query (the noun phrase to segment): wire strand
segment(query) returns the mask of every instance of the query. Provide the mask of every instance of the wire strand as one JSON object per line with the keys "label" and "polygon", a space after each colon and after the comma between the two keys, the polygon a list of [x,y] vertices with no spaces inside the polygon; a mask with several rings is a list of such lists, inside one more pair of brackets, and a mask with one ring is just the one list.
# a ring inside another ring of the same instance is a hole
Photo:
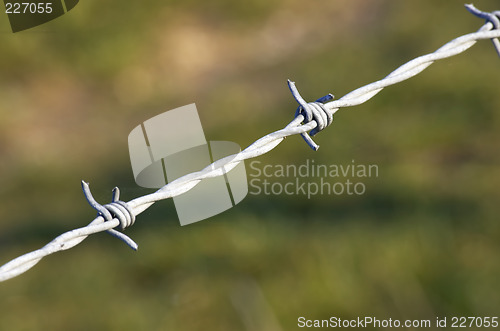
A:
{"label": "wire strand", "polygon": [[[199,171],[181,177],[169,183],[153,193],[136,198],[126,203],[114,198],[111,204],[103,206],[97,203],[92,206],[97,209],[104,208],[96,218],[86,226],[63,233],[41,248],[16,258],[0,267],[0,282],[17,276],[29,270],[43,258],[53,253],[69,249],[79,244],[91,234],[107,231],[123,240],[133,248],[138,249],[136,245],[129,237],[113,229],[133,224],[135,217],[151,206],[155,202],[177,196],[191,189],[204,179],[221,176],[230,171],[241,162],[248,159],[254,158],[269,152],[282,142],[286,137],[300,134],[313,149],[317,150],[318,146],[314,143],[307,133],[315,134],[331,123],[331,118],[340,108],[356,106],[369,100],[377,94],[384,88],[406,80],[420,73],[436,61],[457,55],[472,47],[477,41],[486,39],[497,40],[500,36],[500,30],[496,25],[494,18],[488,19],[491,15],[498,16],[498,12],[488,13],[481,12],[470,5],[466,5],[468,10],[477,16],[487,18],[487,22],[476,32],[459,37],[447,43],[432,53],[418,57],[401,66],[382,79],[357,89],[337,100],[329,101],[332,97],[326,96],[313,103],[305,103],[295,88],[295,92],[289,84],[295,98],[305,110],[296,112],[296,117],[282,129],[271,133],[257,140],[239,153],[225,157],[211,164]],[[120,215],[106,215],[107,211],[117,210],[121,209]],[[321,117],[327,122],[317,124]],[[314,116],[308,112],[317,112]],[[319,126],[318,130],[311,132]]]}

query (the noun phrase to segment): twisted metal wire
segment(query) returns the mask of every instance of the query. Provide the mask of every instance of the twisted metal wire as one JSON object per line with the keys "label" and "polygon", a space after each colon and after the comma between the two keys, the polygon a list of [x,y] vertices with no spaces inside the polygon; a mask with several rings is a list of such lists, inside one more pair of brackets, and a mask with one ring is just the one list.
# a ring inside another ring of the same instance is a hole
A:
{"label": "twisted metal wire", "polygon": [[222,176],[231,170],[244,160],[257,157],[272,150],[288,136],[300,134],[309,146],[316,151],[319,147],[310,137],[324,129],[332,123],[334,114],[341,108],[355,106],[363,103],[375,96],[385,87],[396,84],[417,75],[437,60],[447,58],[463,52],[471,47],[479,40],[491,39],[500,57],[500,44],[496,38],[500,38],[500,12],[485,13],[478,10],[473,5],[465,5],[469,11],[479,17],[486,19],[486,23],[476,32],[459,37],[449,42],[434,52],[414,59],[398,68],[383,79],[357,89],[337,100],[330,94],[311,103],[307,103],[300,95],[293,82],[288,81],[289,88],[299,105],[293,120],[282,129],[269,134],[257,140],[239,153],[225,157],[213,163],[201,170],[181,177],[169,183],[153,193],[125,202],[119,200],[119,188],[114,188],[112,203],[102,206],[93,199],[88,183],[82,182],[82,188],[89,204],[98,211],[98,216],[86,226],[65,233],[57,237],[42,248],[19,257],[7,263],[0,267],[0,282],[17,276],[32,268],[44,257],[56,252],[69,249],[79,244],[90,235],[105,231],[122,240],[133,249],[137,250],[137,244],[127,236],[114,228],[122,230],[134,224],[135,218],[155,202],[179,195],[191,189],[204,179]]}

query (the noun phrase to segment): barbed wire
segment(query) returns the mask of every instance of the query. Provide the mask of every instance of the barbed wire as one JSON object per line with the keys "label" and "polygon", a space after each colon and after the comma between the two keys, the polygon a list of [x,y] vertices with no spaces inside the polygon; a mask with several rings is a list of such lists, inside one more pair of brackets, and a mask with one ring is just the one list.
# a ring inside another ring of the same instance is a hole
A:
{"label": "barbed wire", "polygon": [[201,170],[181,177],[169,183],[153,193],[125,202],[119,200],[119,188],[114,188],[112,202],[103,206],[98,203],[92,196],[88,183],[82,182],[82,188],[89,204],[98,211],[98,216],[90,223],[84,227],[69,231],[57,237],[42,248],[18,257],[0,267],[0,281],[4,281],[22,274],[34,266],[44,257],[54,253],[72,248],[86,239],[89,235],[105,231],[123,241],[133,249],[137,251],[138,245],[122,232],[114,229],[118,227],[121,231],[134,224],[135,218],[155,202],[177,196],[191,189],[204,179],[221,176],[230,171],[244,160],[254,158],[266,153],[273,149],[289,136],[300,134],[311,148],[316,150],[320,147],[310,138],[327,127],[332,123],[333,115],[341,108],[354,106],[364,103],[376,95],[384,88],[408,79],[420,73],[436,61],[457,55],[472,47],[478,40],[491,39],[500,57],[500,42],[496,39],[500,37],[500,11],[489,13],[480,11],[472,5],[466,5],[467,10],[477,16],[487,21],[477,32],[461,36],[449,42],[432,53],[418,57],[401,66],[382,79],[357,89],[337,100],[330,94],[313,102],[307,103],[300,95],[294,82],[288,81],[289,88],[293,96],[299,105],[293,120],[282,129],[269,134],[257,140],[239,153],[225,157],[213,163]]}

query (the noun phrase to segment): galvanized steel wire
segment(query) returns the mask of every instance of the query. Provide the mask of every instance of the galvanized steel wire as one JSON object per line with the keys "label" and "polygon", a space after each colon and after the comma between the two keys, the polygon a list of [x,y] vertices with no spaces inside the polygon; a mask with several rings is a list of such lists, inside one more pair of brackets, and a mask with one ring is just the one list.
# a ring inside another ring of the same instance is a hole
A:
{"label": "galvanized steel wire", "polygon": [[500,57],[500,42],[496,39],[500,37],[500,11],[489,13],[479,11],[472,5],[465,5],[469,11],[479,17],[486,19],[486,23],[476,32],[459,37],[449,42],[434,52],[414,59],[398,68],[382,79],[357,89],[337,100],[333,100],[333,95],[328,95],[308,104],[300,95],[293,82],[288,81],[289,88],[299,105],[293,120],[282,129],[269,134],[257,140],[239,153],[220,159],[201,170],[181,177],[169,183],[153,193],[125,202],[119,200],[119,191],[116,187],[113,191],[112,203],[103,206],[94,200],[87,183],[82,182],[82,188],[89,204],[98,211],[98,216],[90,223],[84,227],[69,231],[57,237],[42,248],[19,257],[7,263],[0,267],[0,282],[17,276],[28,270],[38,263],[42,258],[53,253],[72,248],[80,243],[92,234],[105,231],[122,240],[133,249],[137,250],[137,244],[127,236],[115,228],[122,230],[134,224],[135,218],[155,202],[177,196],[191,189],[204,179],[222,176],[237,166],[239,162],[257,157],[270,151],[283,141],[285,137],[301,134],[310,147],[316,150],[320,147],[313,141],[311,137],[332,124],[333,116],[340,108],[355,106],[364,103],[376,95],[384,88],[408,79],[420,73],[436,61],[457,55],[472,47],[477,41],[487,39],[492,40],[497,52]]}

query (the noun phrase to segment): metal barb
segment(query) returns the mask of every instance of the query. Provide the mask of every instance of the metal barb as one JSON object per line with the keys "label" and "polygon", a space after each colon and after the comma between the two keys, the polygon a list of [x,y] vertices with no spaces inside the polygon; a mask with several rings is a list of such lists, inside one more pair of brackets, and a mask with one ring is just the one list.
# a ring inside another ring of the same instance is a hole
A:
{"label": "metal barb", "polygon": [[314,102],[307,103],[301,96],[294,82],[288,79],[288,86],[293,96],[299,105],[295,113],[295,117],[302,115],[304,119],[302,123],[306,124],[312,121],[316,122],[317,126],[308,133],[307,132],[301,133],[301,135],[307,144],[316,152],[320,147],[310,138],[330,125],[333,121],[333,113],[323,104],[334,99],[333,94],[329,94],[318,99]]}
{"label": "metal barb", "polygon": [[[105,221],[110,221],[115,217],[120,223],[120,229],[123,230],[135,222],[135,216],[130,210],[125,202],[119,200],[120,191],[116,186],[113,191],[112,203],[103,206],[96,201],[93,197],[90,190],[89,183],[82,181],[82,188],[85,196],[90,206],[98,212],[98,216],[102,216]],[[137,252],[138,244],[136,243],[129,237],[123,233],[113,229],[106,230],[107,233],[123,241],[131,248]]]}
{"label": "metal barb", "polygon": [[[478,17],[481,18],[485,19],[487,23],[489,22],[493,25],[494,29],[500,29],[500,11],[486,12],[482,11],[478,9],[472,4],[466,4],[465,6],[468,11]],[[499,57],[500,57],[500,42],[498,38],[492,38],[491,40]]]}

